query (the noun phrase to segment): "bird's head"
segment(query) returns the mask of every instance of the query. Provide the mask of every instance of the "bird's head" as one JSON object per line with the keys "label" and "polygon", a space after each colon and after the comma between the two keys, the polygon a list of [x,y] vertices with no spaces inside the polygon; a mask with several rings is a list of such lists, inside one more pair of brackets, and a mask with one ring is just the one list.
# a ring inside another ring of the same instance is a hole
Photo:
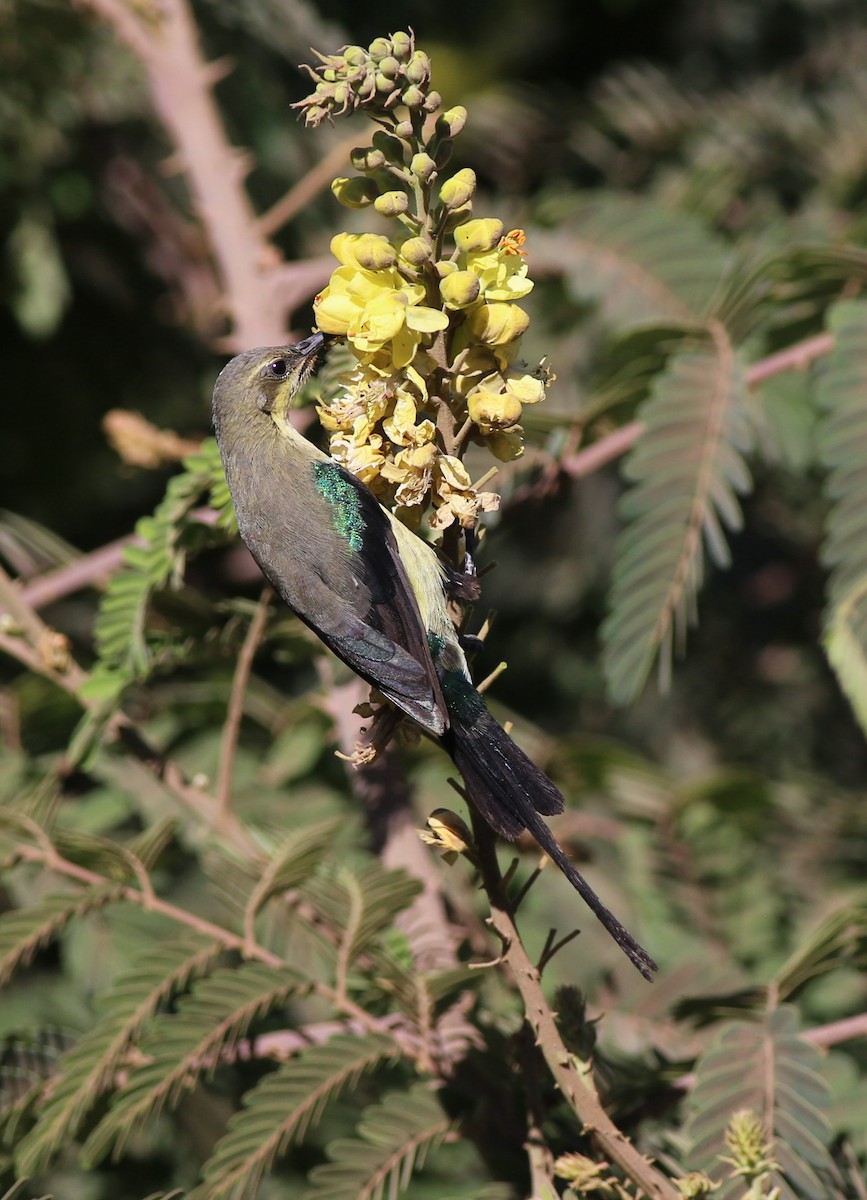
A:
{"label": "bird's head", "polygon": [[230,423],[241,421],[246,428],[251,428],[259,421],[285,418],[295,396],[314,368],[329,339],[321,333],[317,333],[289,347],[262,347],[245,352],[232,359],[220,373],[215,386],[213,398],[213,416],[218,435]]}

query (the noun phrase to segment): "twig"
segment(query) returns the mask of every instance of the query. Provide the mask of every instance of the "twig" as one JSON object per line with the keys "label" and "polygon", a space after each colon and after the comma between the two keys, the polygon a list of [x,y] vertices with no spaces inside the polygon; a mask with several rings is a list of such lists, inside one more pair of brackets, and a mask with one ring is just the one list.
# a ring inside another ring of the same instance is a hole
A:
{"label": "twig", "polygon": [[[803,370],[817,358],[827,354],[834,348],[834,336],[830,333],[823,333],[806,339],[760,360],[747,369],[745,375],[747,386],[753,388],[775,376],[793,370]],[[563,472],[573,478],[586,476],[630,449],[644,431],[643,422],[635,421],[627,424],[582,450],[561,460],[560,467]]]}
{"label": "twig", "polygon": [[243,712],[245,695],[255,656],[266,627],[270,604],[273,593],[269,585],[265,585],[238,655],[236,667],[233,678],[227,712],[221,738],[219,761],[215,791],[218,820],[221,825],[231,816],[232,779],[233,768]]}
{"label": "twig", "polygon": [[653,1200],[678,1200],[678,1194],[668,1179],[636,1149],[628,1138],[613,1123],[597,1097],[582,1079],[557,1027],[555,1017],[542,989],[539,971],[529,958],[503,893],[501,876],[496,856],[494,835],[482,818],[471,809],[474,832],[484,887],[491,905],[490,923],[503,942],[503,958],[512,972],[524,1004],[525,1014],[554,1079],[567,1102],[582,1122],[586,1131],[599,1145],[604,1154]]}
{"label": "twig", "polygon": [[358,144],[360,136],[356,133],[339,142],[314,166],[279,200],[258,218],[258,229],[264,237],[270,237],[287,224],[314,199],[318,193],[328,187],[335,174],[344,168],[350,150]]}

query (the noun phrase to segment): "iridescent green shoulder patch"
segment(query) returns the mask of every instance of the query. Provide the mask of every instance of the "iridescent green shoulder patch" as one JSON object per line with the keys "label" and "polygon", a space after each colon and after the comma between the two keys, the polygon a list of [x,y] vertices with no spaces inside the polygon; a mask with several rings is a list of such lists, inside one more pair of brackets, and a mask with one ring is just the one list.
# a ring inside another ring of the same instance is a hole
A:
{"label": "iridescent green shoulder patch", "polygon": [[316,462],[314,467],[317,489],[326,501],[332,506],[334,527],[340,536],[346,539],[352,550],[361,552],[363,545],[363,536],[364,524],[359,493],[353,485],[345,476],[335,462]]}

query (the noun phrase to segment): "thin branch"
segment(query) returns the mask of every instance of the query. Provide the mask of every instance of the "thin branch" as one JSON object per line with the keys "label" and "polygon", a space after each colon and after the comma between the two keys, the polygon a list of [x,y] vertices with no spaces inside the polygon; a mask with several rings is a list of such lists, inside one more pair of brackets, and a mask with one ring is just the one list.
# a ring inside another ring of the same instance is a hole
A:
{"label": "thin branch", "polygon": [[[793,370],[804,370],[816,359],[829,353],[834,347],[834,336],[830,333],[823,333],[806,339],[760,360],[747,369],[745,375],[747,386],[753,389],[772,377]],[[573,478],[585,476],[628,451],[640,437],[644,430],[643,422],[635,421],[625,425],[591,445],[561,460],[560,467],[563,472]]]}
{"label": "thin branch", "polygon": [[351,149],[359,144],[359,134],[355,133],[339,142],[314,166],[279,200],[258,218],[259,232],[265,237],[270,237],[287,224],[313,200],[318,193],[328,187],[335,174],[345,168],[346,160]]}
{"label": "thin branch", "polygon": [[232,780],[233,769],[244,706],[244,700],[252,669],[254,658],[265,631],[273,592],[269,585],[265,585],[239,652],[231,688],[227,713],[221,737],[219,762],[215,790],[215,798],[220,825],[231,817]]}
{"label": "thin branch", "polygon": [[630,449],[642,434],[645,427],[642,421],[634,421],[625,425],[591,445],[561,460],[560,465],[561,470],[572,478],[576,478],[590,474]]}
{"label": "thin branch", "polygon": [[494,835],[481,817],[471,810],[475,837],[484,887],[491,905],[490,923],[503,942],[503,959],[510,968],[523,1001],[526,1016],[550,1071],[565,1099],[604,1154],[653,1200],[677,1200],[678,1194],[674,1187],[613,1123],[597,1097],[582,1079],[574,1061],[562,1039],[552,1010],[542,989],[539,971],[529,957],[503,893],[501,876],[496,856]]}

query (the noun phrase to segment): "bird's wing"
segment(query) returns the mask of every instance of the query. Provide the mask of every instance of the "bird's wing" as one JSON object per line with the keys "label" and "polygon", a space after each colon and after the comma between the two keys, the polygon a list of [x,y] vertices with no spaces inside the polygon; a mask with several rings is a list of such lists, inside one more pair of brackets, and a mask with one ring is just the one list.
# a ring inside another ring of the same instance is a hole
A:
{"label": "bird's wing", "polygon": [[433,735],[440,736],[448,726],[447,712],[416,599],[386,514],[370,490],[342,467],[331,461],[318,464],[320,482],[331,483],[337,487],[318,486],[319,497],[330,511],[322,514],[339,536],[327,538],[331,552],[325,555],[311,544],[301,579],[302,593],[287,598],[292,606],[342,660]]}

